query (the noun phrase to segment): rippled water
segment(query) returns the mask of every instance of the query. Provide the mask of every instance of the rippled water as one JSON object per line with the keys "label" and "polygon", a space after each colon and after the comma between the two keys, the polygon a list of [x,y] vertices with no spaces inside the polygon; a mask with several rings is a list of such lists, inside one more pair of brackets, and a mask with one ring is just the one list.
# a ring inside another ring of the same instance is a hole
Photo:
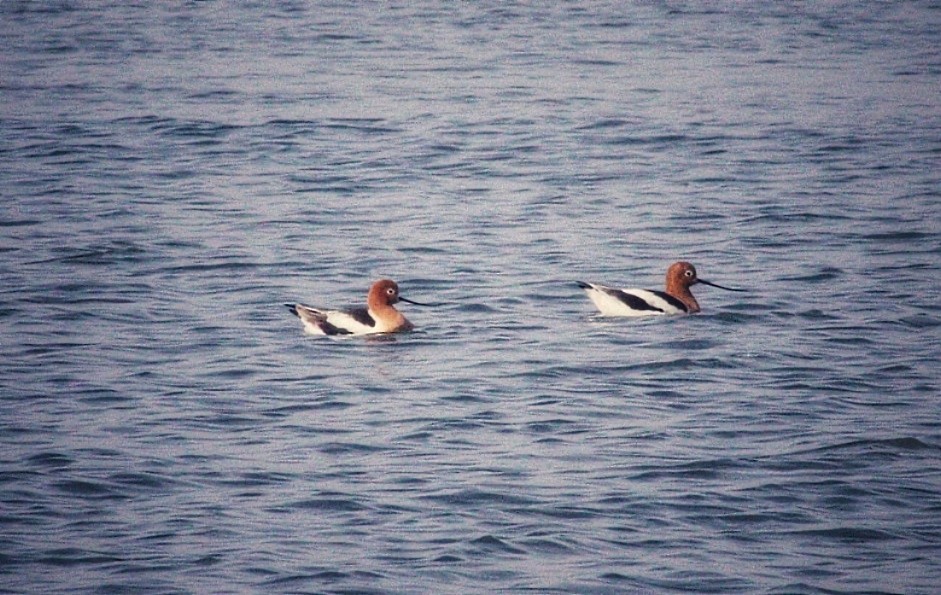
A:
{"label": "rippled water", "polygon": [[[941,579],[941,316],[936,312],[941,292],[941,6],[937,2],[688,4],[660,3],[463,4],[143,3],[23,2],[0,3],[0,276],[0,592],[507,592],[932,593]],[[746,295],[699,287],[700,316],[640,321],[596,318],[575,280],[658,287],[670,261],[691,259],[707,280],[751,289]],[[340,305],[361,301],[372,279],[395,277],[406,296],[437,306],[402,308],[420,330],[393,338],[332,340],[305,336],[282,302]]]}

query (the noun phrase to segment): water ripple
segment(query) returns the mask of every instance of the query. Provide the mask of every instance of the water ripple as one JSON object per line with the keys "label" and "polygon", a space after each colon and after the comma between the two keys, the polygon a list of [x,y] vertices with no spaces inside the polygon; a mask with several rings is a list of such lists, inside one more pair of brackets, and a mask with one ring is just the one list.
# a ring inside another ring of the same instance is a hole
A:
{"label": "water ripple", "polygon": [[[928,3],[794,6],[765,2],[745,6],[483,5],[164,5],[0,2],[5,73],[0,114],[0,445],[0,571],[8,592],[505,592],[932,593],[937,586],[939,549],[938,288],[938,11]],[[360,303],[371,280],[391,276],[428,308],[401,306],[418,331],[374,340],[307,337],[281,304],[291,299],[325,305]],[[655,320],[599,319],[573,279],[661,288],[665,267],[678,258],[694,261],[706,278],[749,289],[741,295],[695,287],[702,314]]]}

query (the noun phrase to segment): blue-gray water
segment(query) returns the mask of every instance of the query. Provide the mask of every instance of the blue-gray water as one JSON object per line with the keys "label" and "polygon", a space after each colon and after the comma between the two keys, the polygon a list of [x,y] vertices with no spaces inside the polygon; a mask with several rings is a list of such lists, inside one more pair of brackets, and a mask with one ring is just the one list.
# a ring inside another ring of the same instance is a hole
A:
{"label": "blue-gray water", "polygon": [[[495,3],[37,2],[9,0],[0,11],[0,592],[620,593],[625,592],[808,593],[934,593],[941,582],[941,4],[935,1],[887,3]],[[383,275],[399,280],[404,295],[436,307],[402,306],[419,330],[390,340],[332,340],[307,336],[281,303],[294,300],[329,306],[362,302],[369,283]],[[705,279],[751,290],[741,295],[699,286],[700,316],[656,320],[597,320],[575,280],[658,288],[671,260],[691,259]]]}

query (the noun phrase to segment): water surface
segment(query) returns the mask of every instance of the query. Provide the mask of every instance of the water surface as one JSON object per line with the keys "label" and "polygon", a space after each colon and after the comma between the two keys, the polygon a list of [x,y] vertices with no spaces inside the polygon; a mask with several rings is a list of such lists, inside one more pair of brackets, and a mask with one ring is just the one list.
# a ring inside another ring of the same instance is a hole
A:
{"label": "water surface", "polygon": [[[767,2],[700,8],[661,2],[461,5],[198,3],[163,5],[25,1],[0,4],[0,188],[0,589],[12,592],[501,592],[932,593],[941,577],[941,425],[939,421],[941,202],[940,6],[937,2],[792,4]],[[699,287],[700,316],[637,321],[597,319],[575,280],[658,288],[668,264],[682,257],[716,283],[750,288],[744,295]],[[402,306],[418,331],[382,340],[332,340],[307,336],[281,304],[293,300],[328,306],[361,302],[372,280],[394,277],[406,296],[437,307]]]}

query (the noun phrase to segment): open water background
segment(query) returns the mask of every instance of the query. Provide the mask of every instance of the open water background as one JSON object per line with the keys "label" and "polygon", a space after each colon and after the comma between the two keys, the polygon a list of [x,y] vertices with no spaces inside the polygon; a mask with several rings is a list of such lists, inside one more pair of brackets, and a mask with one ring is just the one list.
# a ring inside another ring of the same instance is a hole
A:
{"label": "open water background", "polygon": [[[106,2],[5,0],[0,9],[0,592],[532,593],[935,593],[941,577],[941,2],[615,2],[503,3]],[[420,330],[388,340],[332,340],[307,336],[281,304],[293,300],[328,306],[361,302],[370,282],[383,275],[399,280],[404,296],[438,305],[402,308]],[[574,280],[657,288],[670,261],[693,260],[703,278],[751,290],[740,295],[700,286],[701,316],[643,321],[598,319]]]}

